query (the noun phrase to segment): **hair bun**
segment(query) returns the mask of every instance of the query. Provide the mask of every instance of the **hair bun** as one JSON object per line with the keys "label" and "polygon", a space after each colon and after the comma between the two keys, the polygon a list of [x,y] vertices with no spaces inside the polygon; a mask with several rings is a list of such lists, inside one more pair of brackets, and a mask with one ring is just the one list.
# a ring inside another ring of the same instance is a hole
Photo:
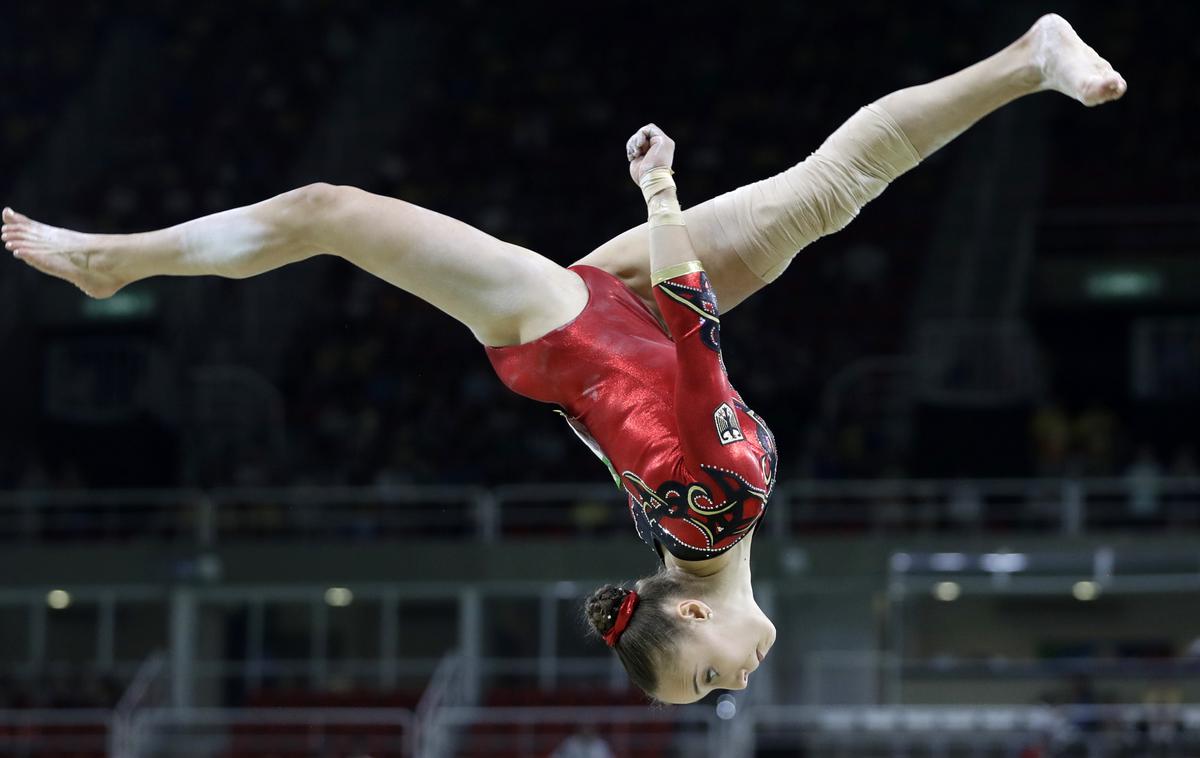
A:
{"label": "hair bun", "polygon": [[593,592],[586,602],[585,608],[587,617],[594,631],[601,636],[607,634],[614,626],[620,606],[630,591],[621,587],[609,584],[602,587]]}

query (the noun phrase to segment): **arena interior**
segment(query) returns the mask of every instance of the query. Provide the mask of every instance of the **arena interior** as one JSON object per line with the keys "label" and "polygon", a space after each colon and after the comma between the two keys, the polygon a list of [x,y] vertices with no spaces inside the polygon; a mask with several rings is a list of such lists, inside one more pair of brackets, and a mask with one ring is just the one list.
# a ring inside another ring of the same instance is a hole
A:
{"label": "arena interior", "polygon": [[83,0],[5,4],[6,43],[0,49],[0,202],[58,226],[101,232],[138,232],[255,201],[316,181],[354,185],[434,209],[567,264],[646,217],[623,154],[624,139],[651,120],[677,141],[676,173],[684,206],[783,170],[806,156],[858,107],[890,91],[944,75],[997,50],[1049,9],[1063,14],[1129,81],[1126,97],[1100,109],[1041,94],[1004,108],[898,181],[844,230],[805,249],[779,281],[723,318],[730,377],[776,432],[780,481],[759,532],[755,593],[778,627],[778,643],[747,689],[679,707],[650,703],[583,622],[581,602],[596,586],[656,569],[607,473],[553,411],[505,390],[469,332],[434,309],[332,257],[316,259],[249,280],[156,278],[96,301],[7,257],[0,273],[0,389],[0,755],[28,758],[438,758],[968,756],[1022,758],[1200,756],[1200,162],[1195,125],[1200,113],[1200,10],[1189,2],[890,3],[551,2],[296,0],[202,3]]}

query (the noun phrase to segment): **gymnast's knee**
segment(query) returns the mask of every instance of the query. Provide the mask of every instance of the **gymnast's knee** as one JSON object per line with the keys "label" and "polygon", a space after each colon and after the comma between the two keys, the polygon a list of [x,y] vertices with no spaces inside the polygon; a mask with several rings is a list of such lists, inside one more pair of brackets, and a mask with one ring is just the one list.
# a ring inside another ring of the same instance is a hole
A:
{"label": "gymnast's knee", "polygon": [[323,182],[315,182],[282,194],[276,198],[287,221],[298,225],[311,223],[335,214],[351,201],[354,194],[362,191],[354,187]]}
{"label": "gymnast's knee", "polygon": [[315,182],[278,195],[254,208],[259,218],[270,226],[281,238],[289,240],[292,247],[313,248],[309,252],[333,252],[325,249],[328,245],[328,233],[354,204],[355,196],[365,194],[362,190],[350,186],[319,182]]}
{"label": "gymnast's knee", "polygon": [[860,109],[838,129],[808,159],[775,176],[717,198],[716,208],[721,226],[737,236],[732,245],[749,269],[766,283],[778,277],[800,250],[819,238],[844,228],[870,200],[878,196],[891,182],[919,163],[920,157],[893,118],[877,102]]}

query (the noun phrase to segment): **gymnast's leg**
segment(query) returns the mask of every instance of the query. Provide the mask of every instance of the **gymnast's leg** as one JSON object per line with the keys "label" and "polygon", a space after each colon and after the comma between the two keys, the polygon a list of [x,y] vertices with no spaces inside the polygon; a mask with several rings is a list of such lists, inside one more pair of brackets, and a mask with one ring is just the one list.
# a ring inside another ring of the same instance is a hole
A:
{"label": "gymnast's leg", "polygon": [[[1091,107],[1118,98],[1125,92],[1125,81],[1056,14],[1044,15],[1020,38],[989,58],[934,82],[894,92],[859,110],[806,160],[779,174],[686,209],[684,217],[692,242],[713,283],[722,309],[727,311],[779,276],[801,248],[846,226],[866,203],[880,194],[889,183],[966,130],[984,116],[1018,97],[1046,90],[1059,91]],[[618,236],[579,262],[608,269],[649,299],[647,227],[643,224]]]}
{"label": "gymnast's leg", "polygon": [[354,188],[318,183],[294,190],[256,204],[218,213],[162,230],[132,235],[87,235],[42,224],[4,208],[2,239],[15,256],[43,272],[70,281],[91,297],[107,297],[134,281],[157,275],[211,275],[242,279],[323,253],[334,254],[423,299],[465,324],[483,344],[497,346],[529,341],[572,319],[587,303],[587,289],[578,276],[530,250],[506,243],[459,221],[400,200],[371,194]]}

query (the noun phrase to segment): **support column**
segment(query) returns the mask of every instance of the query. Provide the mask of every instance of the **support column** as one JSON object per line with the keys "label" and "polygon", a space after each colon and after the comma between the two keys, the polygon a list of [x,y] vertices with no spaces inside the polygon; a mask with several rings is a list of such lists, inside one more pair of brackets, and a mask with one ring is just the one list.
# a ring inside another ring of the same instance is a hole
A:
{"label": "support column", "polygon": [[194,674],[197,646],[196,632],[197,627],[196,599],[194,589],[175,589],[170,596],[170,644],[171,702],[173,706],[179,708],[192,706],[195,689]]}
{"label": "support column", "polygon": [[29,623],[29,647],[28,656],[31,667],[35,669],[40,669],[46,658],[47,607],[44,597],[36,597],[31,600]]}
{"label": "support column", "polygon": [[380,679],[381,689],[388,692],[396,689],[398,681],[399,619],[399,599],[397,593],[393,590],[387,590],[383,596],[381,602],[380,637]]}
{"label": "support column", "polygon": [[261,688],[264,676],[265,605],[262,597],[256,597],[250,601],[249,609],[246,659],[247,675],[247,687],[252,690]]}
{"label": "support column", "polygon": [[106,592],[101,595],[98,605],[97,662],[99,667],[103,670],[109,670],[113,666],[115,657],[115,644],[116,602],[114,593]]}
{"label": "support column", "polygon": [[[775,695],[776,689],[775,685],[776,667],[771,667],[769,676],[762,681],[755,681],[756,689],[754,699],[759,702],[771,703],[776,702]],[[760,591],[756,593],[756,598],[761,608],[768,618],[776,619],[777,597],[774,585],[769,583],[763,586]]]}
{"label": "support column", "polygon": [[329,621],[329,606],[323,601],[315,600],[310,604],[311,614],[310,668],[310,684],[315,689],[325,689],[328,676],[328,643]]}
{"label": "support column", "polygon": [[481,593],[477,587],[465,587],[459,593],[459,645],[463,659],[465,677],[465,691],[467,702],[473,704],[478,702],[481,691],[482,669],[481,665],[482,651],[482,630],[483,618]]}
{"label": "support column", "polygon": [[557,594],[553,585],[548,585],[541,592],[539,606],[538,682],[541,690],[552,690],[556,687],[557,629]]}

